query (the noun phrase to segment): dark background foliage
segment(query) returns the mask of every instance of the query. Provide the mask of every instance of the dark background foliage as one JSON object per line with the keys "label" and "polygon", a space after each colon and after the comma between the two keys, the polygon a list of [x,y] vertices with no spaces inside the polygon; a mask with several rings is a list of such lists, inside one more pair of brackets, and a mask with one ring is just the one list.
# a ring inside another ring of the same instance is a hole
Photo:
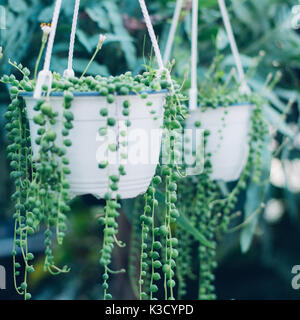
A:
{"label": "dark background foliage", "polygon": [[[266,114],[275,131],[272,143],[275,151],[281,145],[281,152],[273,156],[270,182],[265,184],[266,208],[241,232],[230,234],[221,242],[218,253],[219,266],[216,276],[217,295],[221,299],[300,299],[300,292],[291,288],[292,266],[300,264],[299,217],[300,168],[299,101],[300,35],[291,25],[296,18],[291,8],[299,3],[295,0],[233,0],[227,2],[238,44],[241,50],[244,67],[248,70],[255,66],[258,55],[264,50],[265,55],[255,75],[249,73],[249,81],[251,88],[267,97],[273,106]],[[99,33],[106,33],[108,38],[100,54],[90,70],[91,74],[114,75],[130,70],[138,74],[143,68],[144,60],[151,56],[151,48],[137,0],[82,0],[77,34],[74,66],[76,73],[82,72],[97,44]],[[42,256],[36,259],[37,271],[31,276],[32,292],[36,299],[101,299],[100,270],[98,263],[101,240],[101,233],[96,222],[96,217],[103,208],[101,202],[89,195],[72,201],[73,211],[69,218],[69,233],[62,248],[56,248],[58,263],[71,265],[72,269],[69,274],[53,278],[42,271]],[[41,39],[40,22],[51,22],[54,0],[0,0],[6,12],[6,29],[1,31],[0,44],[3,48],[4,56],[0,63],[0,74],[11,72],[7,59],[19,62],[33,70]],[[4,113],[8,102],[7,88],[1,85],[0,90],[0,264],[7,268],[8,280],[8,290],[0,292],[0,298],[16,299],[11,278],[12,219],[13,207],[9,197],[13,190],[10,180],[5,151]],[[225,56],[221,67],[228,73],[233,66],[233,60],[216,0],[204,0],[199,2],[200,11],[199,28],[199,73],[201,84],[205,85],[204,74],[218,51]],[[182,83],[189,70],[190,42],[190,1],[187,0],[175,41],[173,53],[176,63],[173,74]],[[52,69],[61,73],[67,65],[68,43],[74,0],[64,0],[54,50]],[[164,0],[147,1],[162,50],[165,46],[175,2]],[[247,199],[241,198],[244,220],[253,210],[261,201],[261,191],[251,186],[247,191]],[[115,298],[134,298],[127,275],[115,276],[113,288]],[[126,202],[121,219],[120,238],[129,244],[131,205]],[[117,250],[114,259],[115,269],[126,267],[129,248]],[[275,76],[276,72],[283,74],[278,86],[272,91],[266,90],[264,84],[271,72]],[[43,240],[38,236],[29,243],[36,253],[43,251]],[[288,113],[288,125],[281,119],[284,112]],[[193,298],[193,290],[192,285],[189,298]],[[291,109],[285,109],[290,100]],[[185,86],[190,86],[187,79]]]}

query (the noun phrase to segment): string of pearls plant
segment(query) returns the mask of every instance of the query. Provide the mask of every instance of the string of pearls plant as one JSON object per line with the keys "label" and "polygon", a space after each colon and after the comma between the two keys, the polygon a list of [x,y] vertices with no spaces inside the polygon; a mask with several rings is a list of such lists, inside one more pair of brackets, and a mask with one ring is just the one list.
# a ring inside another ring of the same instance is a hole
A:
{"label": "string of pearls plant", "polygon": [[[242,191],[246,189],[248,183],[252,181],[259,183],[261,171],[261,162],[263,143],[266,136],[269,132],[267,124],[263,117],[262,108],[264,104],[264,99],[257,94],[253,94],[245,96],[238,93],[237,89],[228,90],[226,95],[199,97],[199,103],[204,110],[207,108],[217,108],[221,105],[230,108],[229,104],[242,103],[249,103],[253,105],[251,120],[251,127],[249,137],[249,154],[247,163],[239,179],[228,195],[224,197],[223,193],[217,181],[211,180],[210,175],[213,169],[211,159],[211,154],[207,154],[205,159],[204,172],[198,176],[182,180],[179,186],[179,208],[189,220],[194,228],[210,243],[210,247],[193,237],[187,238],[186,231],[179,224],[178,232],[178,236],[181,247],[180,252],[184,255],[179,260],[180,266],[177,270],[177,277],[180,281],[178,296],[183,297],[186,293],[187,279],[193,280],[198,279],[198,299],[203,300],[212,300],[216,299],[214,283],[214,271],[217,267],[216,256],[217,243],[222,239],[222,235],[227,232],[231,221],[236,217],[235,215],[238,198]],[[204,133],[205,138],[204,143],[206,144],[210,133],[207,129]],[[195,248],[197,248],[198,254],[198,263],[193,262],[193,257],[196,256]],[[192,268],[193,272],[185,272],[187,265]],[[201,122],[195,122],[195,127],[201,128]],[[226,123],[226,113],[224,116],[224,123]],[[199,274],[195,277],[195,273]]]}
{"label": "string of pearls plant", "polygon": [[[52,87],[43,86],[42,98],[36,103],[34,109],[37,113],[32,121],[39,126],[38,135],[34,142],[40,147],[38,159],[34,159],[25,102],[22,97],[22,92],[33,92],[36,82],[36,75],[49,33],[51,25],[41,24],[43,34],[42,43],[34,74],[34,79],[30,80],[30,71],[20,64],[9,62],[18,71],[18,75],[4,75],[0,81],[9,86],[11,102],[6,114],[9,145],[7,149],[12,171],[10,176],[15,180],[16,190],[12,197],[15,202],[15,230],[13,254],[14,266],[14,281],[17,292],[27,300],[31,298],[28,288],[28,273],[35,271],[31,261],[35,258],[28,248],[28,237],[44,228],[45,240],[45,256],[44,269],[55,275],[71,271],[67,266],[60,268],[55,265],[52,247],[52,243],[55,235],[58,243],[62,245],[67,229],[66,224],[67,216],[70,212],[69,200],[70,201],[68,176],[71,172],[69,166],[70,161],[67,156],[67,150],[72,144],[69,134],[73,127],[74,116],[72,110],[72,103],[74,99],[74,92],[96,92],[101,96],[106,97],[108,104],[114,104],[117,95],[127,96],[131,93],[139,95],[142,99],[147,100],[149,91],[169,90],[166,106],[165,127],[173,128],[181,126],[177,119],[180,115],[183,120],[184,113],[179,94],[179,86],[168,83],[167,70],[159,73],[150,67],[142,75],[132,76],[131,72],[115,77],[106,78],[99,76],[93,77],[84,75],[102,47],[105,37],[101,36],[95,53],[81,77],[66,78],[53,72]],[[175,248],[177,240],[172,237],[171,223],[174,223],[176,192],[176,186],[171,165],[161,169],[166,189],[165,216],[163,225],[158,229],[154,229],[154,213],[158,203],[155,197],[155,186],[161,183],[160,176],[155,177],[145,197],[146,204],[142,221],[142,250],[146,250],[144,239],[151,229],[153,241],[158,233],[163,236],[166,244],[165,251],[164,275],[165,286],[170,287],[170,297],[173,298],[174,276],[173,268],[175,263],[173,259],[178,254]],[[118,172],[109,175],[109,187],[104,197],[106,202],[105,215],[98,220],[103,229],[103,247],[101,251],[100,263],[104,270],[103,279],[104,300],[113,298],[109,292],[109,276],[126,270],[113,271],[110,267],[114,245],[125,246],[117,239],[119,210],[121,206],[118,191],[118,183],[121,176],[126,175],[124,166],[120,164]],[[54,112],[50,102],[50,94],[54,92],[63,92],[63,130],[59,133],[52,129],[59,119],[59,112]],[[155,250],[160,249],[160,242],[152,241],[151,246],[151,295],[158,290],[154,282],[159,279],[159,274],[153,271],[160,267],[159,254]],[[98,117],[106,120],[106,126],[99,128],[99,135],[107,138],[109,128],[117,126],[117,120],[109,114],[109,108],[100,108]],[[130,100],[124,100],[122,113],[125,118],[125,127],[130,127]],[[125,147],[126,141],[108,144],[106,154],[117,152],[121,146]],[[141,253],[141,272],[140,287],[142,289],[143,281],[146,252]],[[20,269],[22,263],[17,261],[18,247],[21,251],[25,268],[23,273]],[[154,120],[158,119],[150,101],[146,103]],[[108,160],[99,162],[99,171],[108,167]],[[140,297],[145,299],[146,293],[141,290]],[[63,146],[58,146],[57,140],[63,140]],[[119,134],[125,138],[126,129]],[[121,157],[125,159],[128,155],[122,152]]]}
{"label": "string of pearls plant", "polygon": [[[214,273],[217,266],[217,245],[228,230],[231,222],[236,216],[236,209],[239,195],[247,188],[247,184],[252,181],[259,183],[261,171],[263,142],[269,131],[262,110],[265,101],[261,96],[256,94],[246,95],[240,94],[236,84],[229,88],[230,77],[224,85],[223,81],[224,74],[218,66],[222,58],[218,56],[209,71],[205,85],[205,89],[201,90],[198,97],[198,102],[203,112],[210,108],[216,109],[220,106],[225,106],[223,125],[219,131],[221,144],[223,127],[226,126],[226,116],[231,105],[244,102],[253,105],[249,138],[249,154],[247,163],[239,179],[226,197],[218,182],[210,178],[213,168],[210,153],[206,154],[203,174],[183,178],[176,165],[176,161],[170,166],[161,166],[152,184],[144,198],[145,206],[141,218],[141,228],[134,228],[134,238],[142,237],[141,251],[139,254],[136,244],[131,251],[130,258],[132,262],[130,273],[134,274],[136,257],[140,256],[140,275],[138,295],[140,299],[149,299],[154,300],[158,298],[171,299],[183,299],[188,293],[189,285],[194,281],[198,287],[198,300],[213,300],[217,298],[214,283],[215,277]],[[178,122],[169,125],[167,118],[169,114],[174,114],[174,109],[166,110],[166,117],[165,126],[171,130],[180,129],[184,126],[185,111],[178,114]],[[135,217],[133,224],[137,226],[142,199],[138,199]],[[206,145],[211,132],[204,130],[204,144]],[[164,296],[160,296],[159,284],[163,285]],[[175,158],[175,145],[171,144],[171,152]],[[201,128],[201,122],[194,122],[195,128]],[[183,223],[185,218],[189,222],[188,226]],[[132,279],[133,287],[137,286]],[[150,282],[147,280],[150,274]]]}
{"label": "string of pearls plant", "polygon": [[[11,100],[6,113],[8,138],[7,154],[11,168],[11,178],[15,181],[16,191],[11,197],[15,204],[14,220],[13,267],[15,290],[27,300],[32,297],[28,289],[28,274],[34,272],[33,261],[35,257],[28,246],[28,237],[42,230],[45,236],[45,254],[44,269],[54,275],[70,272],[70,268],[56,266],[53,253],[53,241],[56,237],[57,244],[62,244],[67,231],[67,215],[71,212],[68,176],[71,172],[69,167],[70,161],[67,156],[67,150],[72,144],[69,133],[73,128],[74,115],[72,111],[74,92],[96,92],[107,100],[108,106],[114,103],[117,95],[126,96],[132,93],[138,95],[146,102],[153,120],[157,120],[157,116],[151,102],[147,100],[149,91],[168,90],[165,107],[163,128],[168,135],[163,137],[167,150],[168,161],[158,166],[157,171],[146,194],[138,199],[135,207],[132,249],[130,255],[130,268],[129,273],[137,298],[154,300],[161,298],[168,300],[181,299],[187,294],[187,279],[198,280],[198,299],[215,299],[214,271],[217,266],[216,259],[217,243],[223,233],[227,231],[230,222],[240,194],[246,187],[249,180],[259,181],[261,168],[261,152],[264,139],[268,131],[262,112],[262,100],[258,95],[243,96],[232,90],[230,94],[225,93],[199,97],[202,108],[216,108],[220,105],[227,106],[232,103],[244,101],[254,105],[251,121],[248,162],[239,180],[228,196],[224,197],[218,184],[209,178],[213,169],[209,153],[205,160],[204,173],[196,177],[186,178],[182,172],[180,153],[182,146],[177,144],[176,136],[182,134],[188,113],[179,85],[168,81],[167,71],[158,72],[150,67],[142,74],[134,76],[129,72],[119,76],[106,78],[99,75],[94,77],[85,75],[103,44],[105,37],[100,36],[98,45],[91,60],[81,77],[66,78],[54,72],[52,87],[43,86],[42,98],[36,102],[34,109],[37,113],[33,120],[38,127],[38,136],[34,141],[39,147],[38,157],[34,157],[25,102],[21,95],[25,92],[33,92],[36,84],[37,71],[48,37],[51,26],[43,24],[41,27],[43,31],[42,43],[33,78],[30,80],[30,71],[20,64],[9,62],[18,72],[17,78],[14,74],[1,76],[0,81],[8,86]],[[104,215],[98,219],[103,232],[103,239],[99,262],[103,270],[102,283],[104,300],[112,298],[109,288],[110,275],[126,272],[124,269],[115,271],[111,269],[113,250],[115,246],[124,247],[123,243],[117,239],[119,210],[121,206],[121,197],[118,192],[120,177],[126,175],[124,166],[120,165],[117,172],[109,172],[109,186],[104,197],[105,201]],[[123,102],[122,113],[125,118],[119,141],[108,144],[106,154],[115,153],[126,146],[126,128],[131,126],[130,116],[131,108],[130,98]],[[99,108],[99,119],[105,119],[106,126],[99,128],[99,135],[108,139],[109,129],[117,126],[117,119],[110,114],[109,107]],[[54,111],[50,102],[50,94],[54,92],[63,92],[63,119],[59,119],[59,113]],[[201,237],[197,239],[185,230],[178,221],[182,216],[186,217]],[[108,159],[99,162],[99,171],[109,168]],[[52,129],[57,122],[63,120],[62,132],[57,132]],[[205,144],[210,133],[205,130]],[[127,153],[121,153],[121,158],[126,159]],[[195,127],[201,127],[201,123],[196,122]],[[58,145],[58,141],[63,141],[63,146]],[[134,276],[138,268],[138,277]]]}

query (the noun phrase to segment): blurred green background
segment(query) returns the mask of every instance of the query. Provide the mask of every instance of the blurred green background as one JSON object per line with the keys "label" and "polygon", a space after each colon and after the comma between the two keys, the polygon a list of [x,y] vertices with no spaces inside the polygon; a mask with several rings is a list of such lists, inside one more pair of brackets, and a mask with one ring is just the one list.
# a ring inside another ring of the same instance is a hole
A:
{"label": "blurred green background", "polygon": [[[220,244],[218,252],[219,266],[215,275],[218,299],[300,299],[300,291],[292,288],[292,267],[300,264],[300,214],[299,210],[300,176],[300,157],[299,108],[300,34],[296,26],[300,19],[300,3],[295,0],[232,0],[227,3],[233,27],[241,53],[244,67],[249,70],[255,65],[257,56],[264,50],[265,55],[255,75],[249,75],[249,82],[252,89],[267,97],[278,114],[272,115],[276,130],[272,143],[273,150],[281,148],[273,157],[270,181],[267,187],[266,207],[251,226],[254,235],[251,248],[245,253],[241,253],[239,233],[229,234]],[[144,50],[146,30],[137,0],[82,0],[76,37],[74,68],[80,74],[85,67],[98,42],[99,33],[105,33],[108,37],[100,54],[90,70],[91,74],[114,75],[132,70],[135,74],[143,70],[144,59],[151,55],[151,44],[147,36]],[[55,248],[58,264],[68,264],[72,269],[68,275],[52,277],[42,271],[42,261],[43,239],[38,235],[28,243],[37,256],[36,262],[37,270],[30,278],[34,299],[101,299],[101,274],[98,262],[101,243],[101,231],[98,227],[96,216],[101,212],[103,203],[90,196],[85,196],[72,201],[72,213],[69,218],[69,231],[64,246]],[[0,0],[2,28],[5,10],[5,29],[0,30],[0,44],[3,48],[4,57],[0,61],[0,75],[11,72],[7,59],[19,62],[33,70],[42,35],[39,23],[51,21],[54,0]],[[5,153],[4,113],[8,102],[7,88],[0,84],[0,264],[7,268],[7,290],[0,290],[0,299],[20,299],[14,292],[12,280],[12,264],[10,253],[12,248],[13,226],[12,220],[13,206],[9,198],[13,191]],[[199,4],[199,81],[203,81],[203,75],[213,60],[217,50],[225,56],[221,66],[228,73],[234,65],[233,59],[216,0],[201,0]],[[189,71],[191,23],[191,1],[186,0],[175,42],[173,56],[176,60],[173,75],[182,83]],[[52,60],[52,69],[60,73],[66,68],[69,36],[72,19],[74,0],[64,0]],[[147,2],[162,51],[165,46],[176,1],[152,0]],[[118,275],[113,278],[113,296],[118,299],[135,299],[127,275]],[[130,244],[130,203],[126,203],[120,219],[120,239]],[[129,246],[116,250],[114,258],[114,269],[127,267]],[[272,92],[263,89],[267,77],[277,72],[282,72],[281,81]],[[284,113],[289,102],[292,107],[288,110],[287,125],[279,121],[278,115]],[[187,298],[194,298],[192,288]],[[253,194],[254,202],[260,196]],[[240,204],[246,199],[240,198]],[[189,86],[188,79],[184,85]]]}

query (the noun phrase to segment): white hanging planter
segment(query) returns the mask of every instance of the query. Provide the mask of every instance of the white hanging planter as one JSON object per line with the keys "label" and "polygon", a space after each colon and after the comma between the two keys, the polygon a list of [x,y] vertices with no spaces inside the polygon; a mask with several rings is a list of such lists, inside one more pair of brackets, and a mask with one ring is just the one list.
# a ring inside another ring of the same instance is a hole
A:
{"label": "white hanging planter", "polygon": [[[118,194],[124,199],[133,198],[141,194],[145,193],[154,175],[159,160],[161,137],[157,138],[150,142],[151,134],[156,130],[160,129],[163,123],[164,107],[166,92],[149,93],[148,98],[143,100],[139,95],[117,96],[114,104],[108,104],[106,97],[102,97],[97,93],[89,92],[87,93],[74,93],[74,98],[71,109],[74,115],[73,128],[70,132],[69,137],[73,145],[67,149],[67,155],[70,162],[69,167],[72,173],[68,176],[71,196],[92,194],[101,199],[109,189],[109,175],[117,173],[121,161],[118,157],[121,149],[116,153],[116,161],[105,169],[99,169],[98,165],[101,160],[101,150],[108,150],[104,145],[104,140],[98,133],[100,128],[106,126],[106,120],[99,115],[100,109],[107,108],[110,114],[116,121],[116,125],[110,128],[116,136],[118,144],[120,144],[122,127],[122,123],[127,120],[131,120],[131,126],[127,128],[127,138],[134,137],[134,141],[130,142],[127,150],[131,157],[124,166],[126,175],[120,177]],[[33,118],[38,112],[33,109],[37,101],[29,94],[24,93],[23,96],[26,102],[34,157],[39,157],[39,147],[35,142],[39,126],[34,123]],[[57,146],[63,146],[61,133],[63,126],[63,93],[52,93],[49,100],[54,112],[58,112],[57,122],[53,127],[57,134]],[[130,117],[122,116],[123,104],[125,100],[130,100]],[[148,160],[141,161],[141,144],[148,145]],[[151,110],[156,110],[157,121],[153,119],[147,102],[152,102]]]}
{"label": "white hanging planter", "polygon": [[[191,115],[187,121],[187,128],[195,128],[195,122],[199,121],[201,124],[201,129],[209,130],[210,134],[207,140],[207,144],[205,149],[205,153],[211,153],[211,159],[213,170],[211,175],[211,179],[216,180],[222,180],[226,182],[237,180],[245,166],[248,158],[249,150],[248,141],[249,143],[249,132],[251,124],[251,116],[253,105],[249,104],[237,104],[226,107],[219,107],[215,109],[208,108],[203,112],[199,107],[197,110],[191,111]],[[224,114],[227,110],[228,114]]]}

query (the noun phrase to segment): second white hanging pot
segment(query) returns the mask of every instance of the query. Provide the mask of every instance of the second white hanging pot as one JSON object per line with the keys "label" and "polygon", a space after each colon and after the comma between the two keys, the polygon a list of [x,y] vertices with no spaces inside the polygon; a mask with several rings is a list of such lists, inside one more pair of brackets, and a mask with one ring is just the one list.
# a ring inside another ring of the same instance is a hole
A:
{"label": "second white hanging pot", "polygon": [[205,154],[211,153],[212,172],[211,179],[216,180],[222,180],[226,182],[234,181],[238,179],[247,162],[249,151],[249,134],[251,123],[251,114],[254,106],[250,104],[235,104],[227,107],[209,108],[205,110],[199,108],[191,112],[191,114],[187,121],[186,126],[189,129],[194,129],[197,122],[201,123],[201,129],[208,130],[210,134],[207,139],[207,143],[205,149]]}

